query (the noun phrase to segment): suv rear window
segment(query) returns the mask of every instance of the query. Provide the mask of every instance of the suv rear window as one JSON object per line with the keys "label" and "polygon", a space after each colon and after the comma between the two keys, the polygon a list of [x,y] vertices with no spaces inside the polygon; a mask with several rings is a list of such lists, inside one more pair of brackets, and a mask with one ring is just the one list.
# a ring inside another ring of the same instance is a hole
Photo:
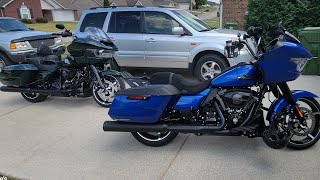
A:
{"label": "suv rear window", "polygon": [[109,25],[108,32],[111,33],[140,33],[141,31],[141,15],[140,11],[128,11],[126,12],[116,12],[112,13],[112,16]]}
{"label": "suv rear window", "polygon": [[88,27],[96,27],[102,29],[105,21],[105,19],[108,13],[106,12],[100,12],[98,13],[91,13],[86,15],[83,20],[80,28],[80,32],[84,32],[85,28]]}

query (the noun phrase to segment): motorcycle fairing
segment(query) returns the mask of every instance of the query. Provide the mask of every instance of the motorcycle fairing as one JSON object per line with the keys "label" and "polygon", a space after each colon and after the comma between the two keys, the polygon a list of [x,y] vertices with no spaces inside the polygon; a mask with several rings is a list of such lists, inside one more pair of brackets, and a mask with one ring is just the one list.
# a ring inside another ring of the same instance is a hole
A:
{"label": "motorcycle fairing", "polygon": [[[285,98],[286,97],[281,97],[277,99],[270,105],[269,111],[267,115],[267,119],[269,122],[273,122],[274,119],[277,114],[280,113],[282,109],[289,106],[289,104]],[[318,96],[310,92],[301,90],[294,90],[296,91],[292,91],[292,95],[295,101],[296,101],[300,98],[319,98]]]}

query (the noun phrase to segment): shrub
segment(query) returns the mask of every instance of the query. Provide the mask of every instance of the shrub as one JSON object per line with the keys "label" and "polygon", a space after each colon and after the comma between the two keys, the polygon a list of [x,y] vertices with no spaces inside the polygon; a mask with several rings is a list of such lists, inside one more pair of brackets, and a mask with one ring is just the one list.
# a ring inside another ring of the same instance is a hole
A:
{"label": "shrub", "polygon": [[207,9],[204,11],[209,12],[209,9]]}
{"label": "shrub", "polygon": [[34,21],[31,19],[21,19],[21,23],[22,22],[26,24],[34,24]]}
{"label": "shrub", "polygon": [[36,17],[36,22],[39,23],[48,23],[48,19],[39,17],[37,19]]}

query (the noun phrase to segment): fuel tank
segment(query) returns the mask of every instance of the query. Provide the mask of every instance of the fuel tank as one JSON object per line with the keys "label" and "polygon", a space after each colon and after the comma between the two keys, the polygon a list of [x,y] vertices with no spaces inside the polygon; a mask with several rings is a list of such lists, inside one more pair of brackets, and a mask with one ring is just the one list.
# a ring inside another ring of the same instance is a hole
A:
{"label": "fuel tank", "polygon": [[257,69],[254,65],[250,64],[240,64],[235,66],[234,66],[224,72],[213,79],[212,78],[211,85],[214,87],[249,87],[254,85],[257,84]]}

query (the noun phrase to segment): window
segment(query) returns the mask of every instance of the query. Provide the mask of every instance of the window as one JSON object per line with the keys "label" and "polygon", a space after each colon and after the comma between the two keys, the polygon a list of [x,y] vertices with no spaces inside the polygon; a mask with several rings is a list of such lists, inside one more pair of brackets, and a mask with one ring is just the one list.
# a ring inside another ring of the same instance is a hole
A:
{"label": "window", "polygon": [[180,27],[179,23],[175,20],[169,15],[161,12],[145,12],[145,32],[148,34],[173,34],[172,32],[172,28],[176,27]]}
{"label": "window", "polygon": [[91,13],[86,15],[83,20],[80,28],[80,32],[84,32],[85,28],[88,27],[96,27],[102,29],[105,21],[105,19],[108,13],[106,12],[100,12],[98,13]]}
{"label": "window", "polygon": [[31,15],[30,10],[27,6],[23,5],[22,5],[20,9],[20,14],[22,19],[31,19]]}
{"label": "window", "polygon": [[172,12],[176,15],[182,20],[195,30],[199,32],[206,31],[212,30],[211,29],[211,27],[201,20],[195,16],[190,13],[187,12],[182,10],[172,10]]}
{"label": "window", "polygon": [[141,32],[140,28],[141,24],[141,16],[139,11],[129,11],[127,12],[114,12],[112,15],[109,26],[108,31],[108,32],[113,33],[139,33]]}

